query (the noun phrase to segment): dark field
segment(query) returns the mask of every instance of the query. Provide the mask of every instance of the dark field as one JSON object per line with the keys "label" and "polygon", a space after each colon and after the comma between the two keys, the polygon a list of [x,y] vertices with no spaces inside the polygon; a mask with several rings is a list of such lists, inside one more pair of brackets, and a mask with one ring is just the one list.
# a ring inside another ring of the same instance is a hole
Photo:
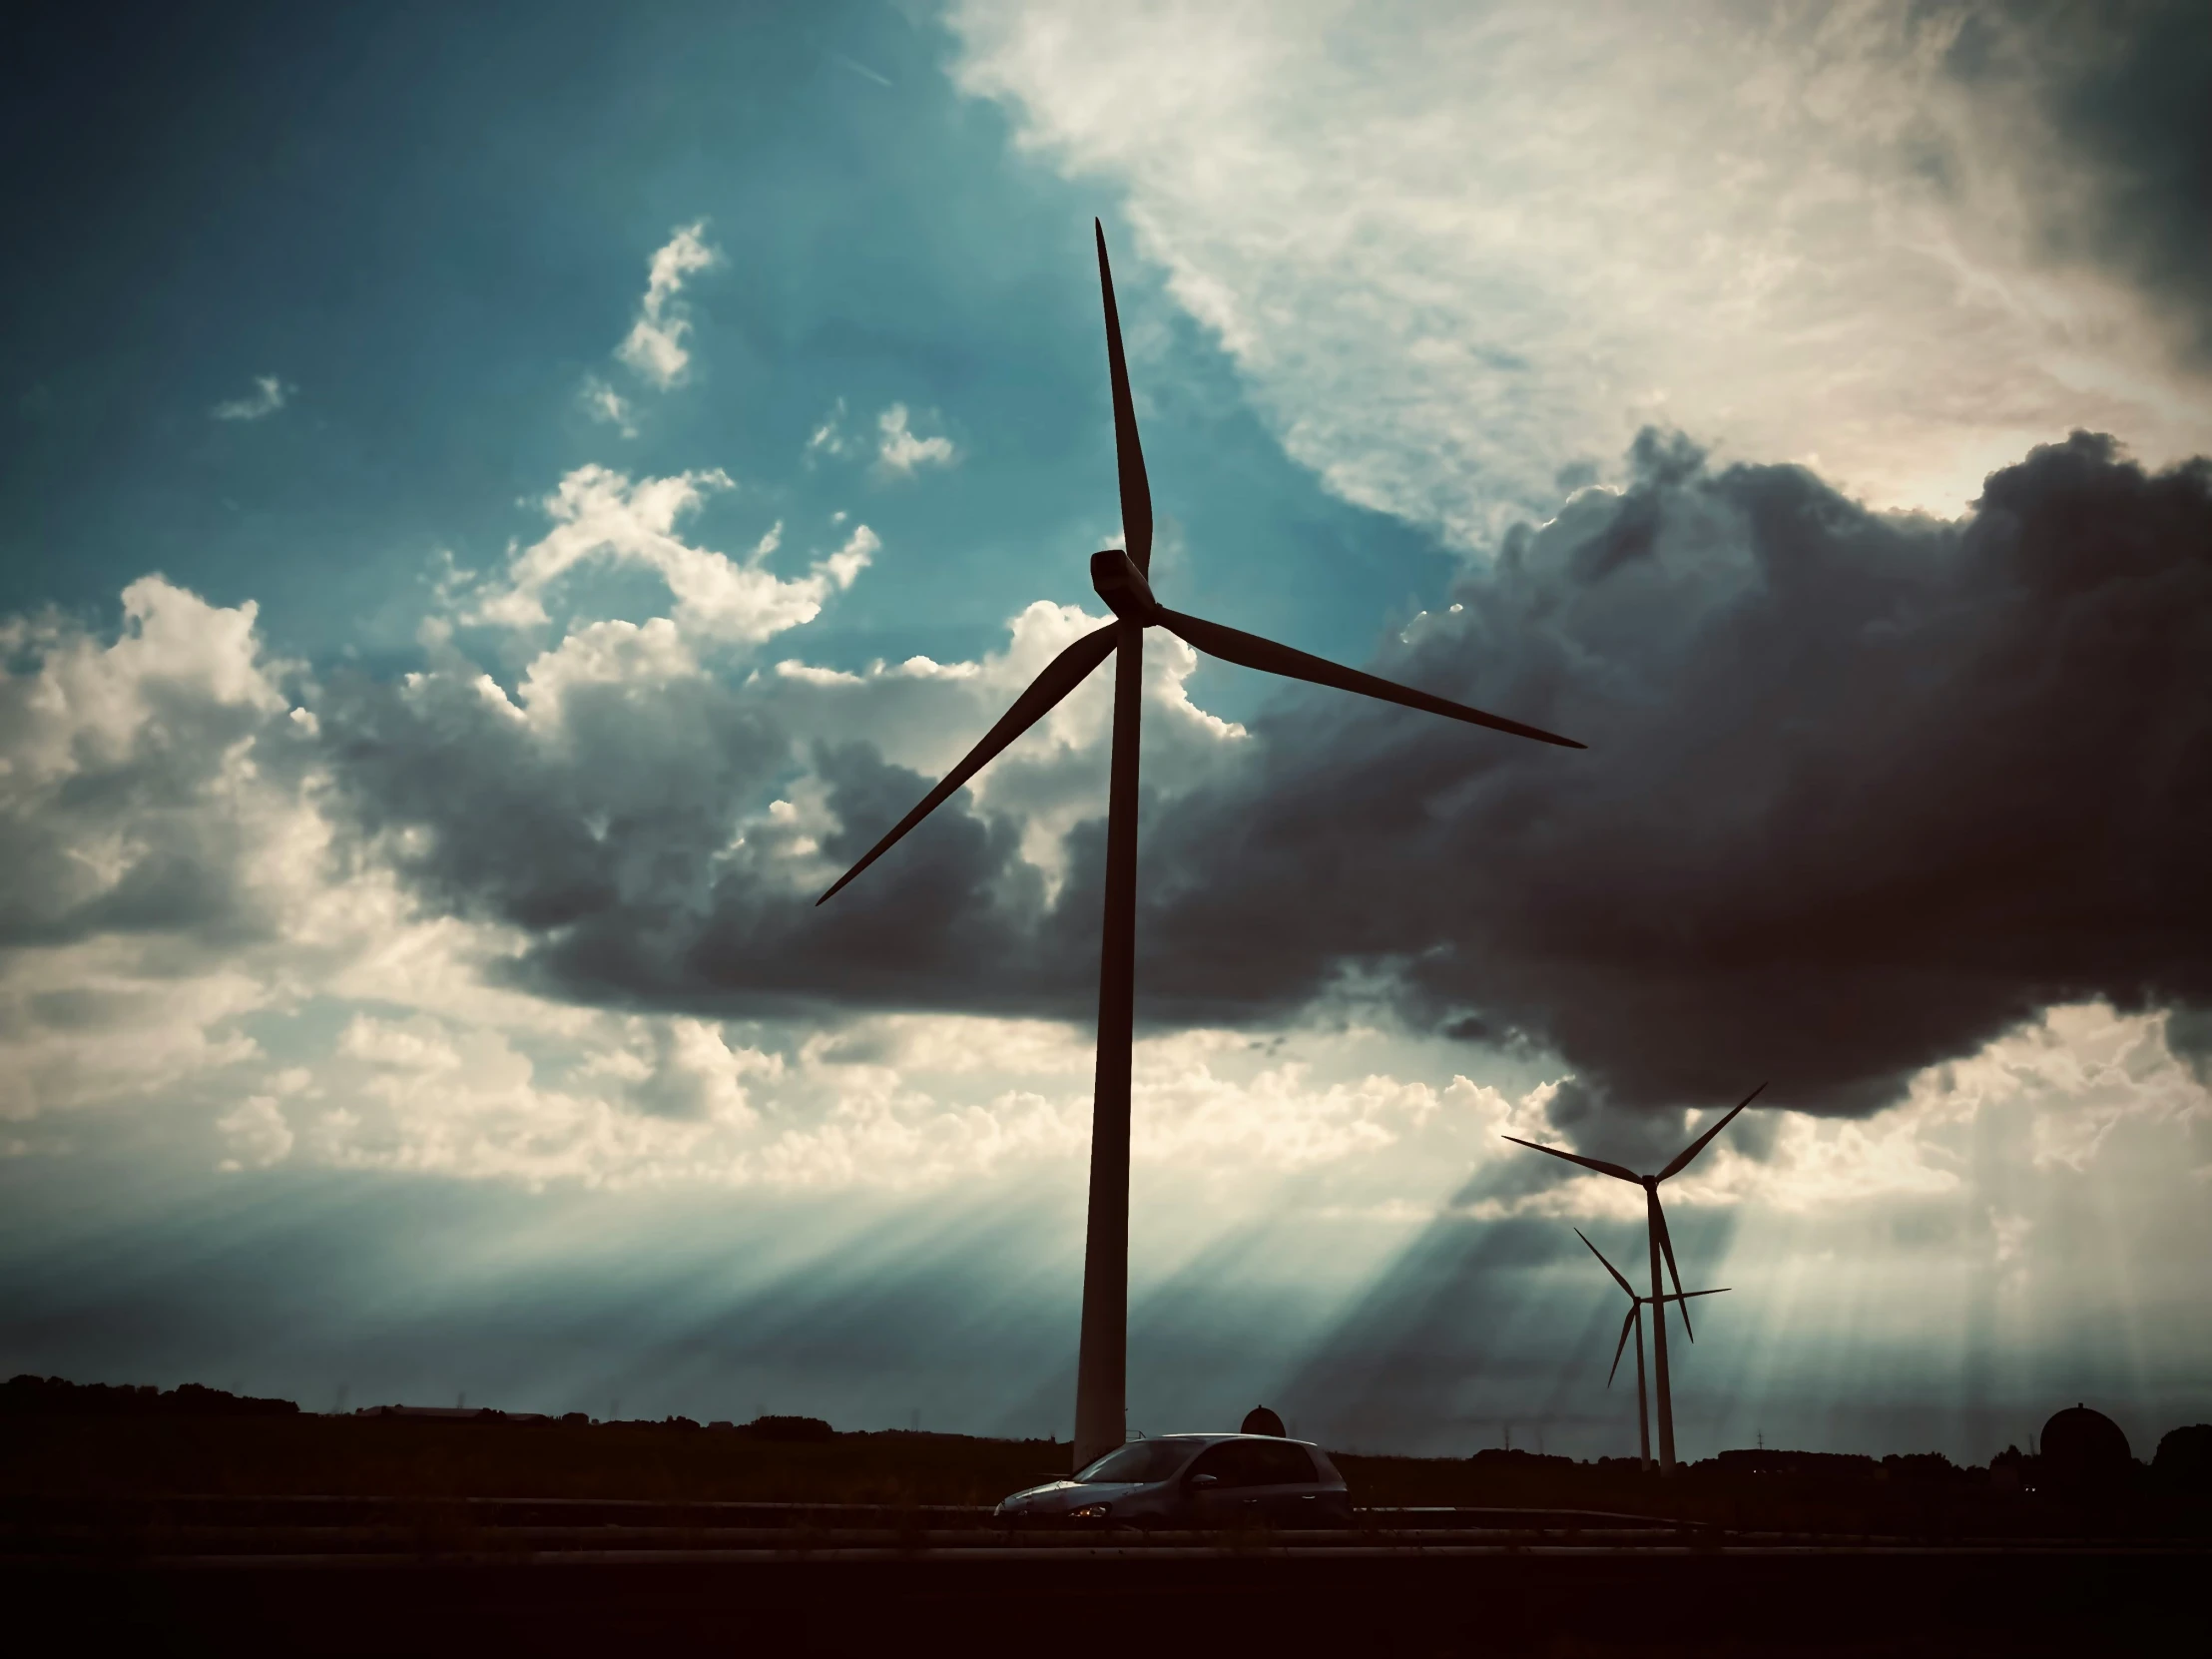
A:
{"label": "dark field", "polygon": [[868,1504],[990,1504],[1019,1487],[1067,1470],[1071,1448],[1045,1441],[1007,1441],[900,1431],[841,1435],[823,1443],[778,1443],[727,1431],[644,1423],[575,1425],[305,1416],[178,1419],[71,1417],[0,1419],[0,1496],[206,1493],[578,1498]]}

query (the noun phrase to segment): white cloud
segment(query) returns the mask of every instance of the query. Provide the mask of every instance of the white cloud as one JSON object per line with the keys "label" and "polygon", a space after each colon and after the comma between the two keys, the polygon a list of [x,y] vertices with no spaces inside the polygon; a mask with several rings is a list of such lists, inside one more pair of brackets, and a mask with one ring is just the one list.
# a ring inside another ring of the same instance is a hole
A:
{"label": "white cloud", "polygon": [[893,403],[882,411],[877,421],[880,438],[877,453],[878,464],[884,471],[902,476],[910,476],[925,465],[950,466],[957,458],[955,447],[950,439],[942,435],[919,437],[909,430],[907,409],[903,403]]}
{"label": "white cloud", "polygon": [[216,1097],[224,1079],[264,1057],[258,1043],[238,1027],[240,1018],[268,1006],[274,993],[268,979],[248,961],[203,961],[190,977],[178,978],[177,964],[198,955],[170,938],[148,939],[112,934],[66,946],[14,950],[0,979],[0,1120],[26,1125],[97,1108],[166,1108]]}
{"label": "white cloud", "polygon": [[253,605],[221,608],[151,576],[125,589],[121,634],[105,642],[63,623],[0,625],[0,647],[15,664],[0,679],[0,849],[8,870],[0,895],[0,1115],[23,1123],[111,1103],[198,1095],[261,1052],[237,1022],[273,999],[266,959],[269,942],[311,879],[320,836],[298,798],[298,770],[311,740],[307,728],[291,720],[282,682],[291,669],[263,655]]}
{"label": "white cloud", "polygon": [[805,458],[811,465],[823,456],[841,457],[851,452],[854,443],[844,432],[842,426],[846,411],[845,400],[840,397],[812,433],[804,451]]}
{"label": "white cloud", "polygon": [[[357,1015],[317,1071],[317,1128],[302,1133],[300,1155],[349,1166],[390,1167],[469,1178],[616,1186],[695,1184],[804,1191],[940,1189],[1073,1164],[1087,1146],[1092,1063],[1089,1032],[1048,1021],[917,1015],[873,1016],[831,1029],[736,1027],[694,1019],[592,1014],[585,1028],[557,1041],[538,1031],[461,1023],[424,1010],[402,1019]],[[1134,1157],[1145,1181],[1203,1179],[1221,1202],[1250,1207],[1284,1177],[1327,1175],[1328,1202],[1381,1197],[1436,1178],[1437,1153],[1448,1144],[1462,1156],[1508,1105],[1460,1077],[1442,1088],[1356,1069],[1377,1051],[1374,1033],[1257,1042],[1248,1034],[1196,1030],[1139,1043]]]}
{"label": "white cloud", "polygon": [[880,540],[866,524],[856,524],[842,545],[823,561],[821,568],[838,590],[848,589],[880,549]]}
{"label": "white cloud", "polygon": [[881,544],[866,526],[856,526],[841,547],[821,559],[807,575],[784,580],[763,566],[781,544],[781,523],[766,533],[743,561],[690,545],[675,533],[679,521],[697,511],[708,495],[736,487],[725,473],[714,470],[639,480],[594,463],[572,470],[543,504],[555,526],[543,539],[513,555],[502,578],[477,595],[468,619],[513,628],[539,626],[550,620],[544,605],[549,591],[562,577],[595,558],[637,565],[658,572],[675,599],[673,622],[687,635],[733,643],[755,643],[814,619],[830,593],[847,588]]}
{"label": "white cloud", "polygon": [[908,478],[925,467],[955,465],[961,454],[952,440],[941,433],[922,437],[912,429],[910,412],[904,402],[892,402],[877,414],[874,435],[846,430],[847,406],[840,396],[812,432],[803,452],[809,466],[827,458],[844,458],[872,452],[877,473],[887,477]]}
{"label": "white cloud", "polygon": [[[1830,1118],[1769,1110],[1748,1127],[1760,1135],[1756,1151],[1726,1135],[1665,1189],[1670,1210],[1751,1205],[1792,1215],[1834,1218],[1856,1207],[1938,1199],[1975,1218],[1997,1211],[1997,1249],[2008,1260],[2016,1256],[2033,1225],[2018,1209],[2028,1190],[2056,1176],[2087,1174],[2110,1139],[2124,1130],[2174,1133],[2180,1173],[2212,1176],[2212,1093],[2165,1044],[2165,1014],[2122,1014],[2102,1003],[2053,1007],[2038,1020],[1990,1041],[1977,1053],[1922,1071],[1899,1104],[1865,1118]],[[1484,1220],[1519,1215],[1637,1219],[1644,1211],[1639,1190],[1602,1176],[1562,1174],[1538,1155],[1507,1145],[1485,1149],[1477,1163],[1537,1176],[1534,1188],[1478,1198],[1468,1212]],[[1574,1149],[1588,1137],[1553,1128],[1539,1108],[1499,1131]],[[1684,1144],[1703,1126],[1686,1122],[1677,1133]],[[1541,1093],[1523,1105],[1542,1108]]]}
{"label": "white cloud", "polygon": [[217,403],[210,408],[209,414],[217,420],[250,422],[261,420],[284,408],[295,389],[273,374],[255,377],[255,390],[246,396]]}
{"label": "white cloud", "polygon": [[597,375],[587,375],[578,397],[595,421],[616,426],[625,437],[636,437],[638,433],[633,405],[610,384]]}
{"label": "white cloud", "polygon": [[722,255],[704,242],[705,221],[678,229],[651,261],[648,287],[631,330],[618,347],[616,355],[648,381],[666,390],[682,378],[689,366],[690,352],[685,342],[693,326],[678,298],[691,275],[715,267]]}
{"label": "white cloud", "polygon": [[54,1152],[96,1121],[121,1134],[137,1115],[202,1122],[235,1164],[282,1158],[276,1123],[255,1098],[290,1099],[323,1086],[302,1063],[323,1041],[300,1035],[336,1001],[434,1007],[454,1018],[562,1032],[577,1015],[494,984],[491,965],[513,948],[499,929],[424,912],[382,860],[339,855],[322,806],[328,785],[317,720],[285,696],[298,668],[265,652],[253,604],[224,609],[152,576],[126,589],[121,633],[106,641],[65,623],[0,623],[9,671],[0,677],[0,845],[9,873],[0,886],[0,1116],[25,1127],[28,1145]]}
{"label": "white cloud", "polygon": [[962,85],[1011,109],[1022,144],[1123,195],[1136,246],[1118,252],[1158,264],[1177,302],[1219,333],[1290,449],[1346,498],[1441,527],[1465,547],[1484,545],[1509,517],[1555,511],[1562,467],[1608,463],[1643,422],[1675,423],[1734,457],[1810,460],[1875,503],[1955,512],[1988,469],[2078,425],[2118,432],[2152,463],[2195,450],[2212,418],[2212,382],[2179,366],[2164,324],[2133,289],[2087,266],[2053,264],[2044,212],[2086,189],[2021,83],[1953,78],[1943,56],[1965,10],[1879,3],[1793,12],[1729,6],[1420,5],[1380,10],[1339,0],[1209,6],[965,0],[952,10]]}
{"label": "white cloud", "polygon": [[266,1167],[282,1160],[293,1148],[294,1136],[276,1098],[269,1095],[254,1095],[216,1121],[216,1127],[228,1140],[232,1152],[218,1167],[228,1172],[250,1167]]}

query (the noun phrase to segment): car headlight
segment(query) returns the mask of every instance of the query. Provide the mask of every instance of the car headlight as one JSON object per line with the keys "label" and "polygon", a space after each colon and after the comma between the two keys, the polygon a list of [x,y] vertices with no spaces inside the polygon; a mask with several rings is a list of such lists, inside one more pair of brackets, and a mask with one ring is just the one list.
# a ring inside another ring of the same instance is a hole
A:
{"label": "car headlight", "polygon": [[1074,1508],[1069,1513],[1070,1519],[1100,1519],[1110,1515],[1111,1503],[1106,1501],[1098,1501]]}

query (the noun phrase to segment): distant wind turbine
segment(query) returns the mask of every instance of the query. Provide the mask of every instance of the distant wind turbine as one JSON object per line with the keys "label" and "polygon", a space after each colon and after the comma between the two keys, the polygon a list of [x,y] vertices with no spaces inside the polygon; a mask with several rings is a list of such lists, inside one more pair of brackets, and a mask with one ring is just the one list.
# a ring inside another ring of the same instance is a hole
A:
{"label": "distant wind turbine", "polygon": [[1575,741],[1361,672],[1159,605],[1148,584],[1153,518],[1102,227],[1094,221],[1104,312],[1125,549],[1100,551],[1090,558],[1093,585],[1116,619],[1066,647],[938,785],[816,902],[828,901],[1112,656],[1116,663],[1092,1142],[1074,1443],[1077,1468],[1124,1441],[1130,1108],[1139,743],[1144,632],[1162,625],[1201,652],[1243,666],[1363,695],[1560,747],[1582,749]]}
{"label": "distant wind turbine", "polygon": [[[1576,1229],[1578,1235],[1631,1300],[1607,1380],[1608,1389],[1617,1372],[1622,1354],[1633,1328],[1636,1338],[1636,1368],[1640,1463],[1647,1472],[1652,1463],[1641,1314],[1643,1306],[1652,1299],[1637,1294],[1630,1283],[1580,1230]],[[1731,1288],[1721,1288],[1673,1296],[1663,1299],[1678,1302],[1705,1295],[1722,1294]]]}
{"label": "distant wind turbine", "polygon": [[[1679,1301],[1682,1287],[1657,1190],[1659,1184],[1684,1170],[1729,1123],[1764,1090],[1764,1081],[1655,1175],[1640,1175],[1619,1165],[1508,1136],[1501,1138],[1642,1187],[1646,1197],[1652,1295],[1654,1360],[1662,1472],[1672,1473],[1675,1461],[1664,1301]],[[1665,1298],[1661,1267],[1662,1252],[1668,1273],[1672,1275],[1676,1297]],[[1686,1306],[1681,1310],[1685,1331],[1695,1340]]]}

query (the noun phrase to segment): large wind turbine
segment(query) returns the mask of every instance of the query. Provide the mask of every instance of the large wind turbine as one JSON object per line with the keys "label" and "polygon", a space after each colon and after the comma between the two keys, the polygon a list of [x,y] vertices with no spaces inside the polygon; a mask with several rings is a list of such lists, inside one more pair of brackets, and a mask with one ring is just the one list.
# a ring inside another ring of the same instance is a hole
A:
{"label": "large wind turbine", "polygon": [[[1629,1298],[1630,1303],[1607,1380],[1608,1389],[1617,1372],[1622,1354],[1633,1328],[1636,1339],[1636,1370],[1640,1460],[1642,1468],[1648,1472],[1652,1462],[1641,1313],[1643,1306],[1652,1300],[1637,1294],[1630,1283],[1580,1230],[1576,1229],[1577,1234]],[[1681,1302],[1700,1296],[1725,1293],[1728,1287],[1668,1297],[1662,1300]]]}
{"label": "large wind turbine", "polygon": [[1250,668],[1353,692],[1553,745],[1580,750],[1580,743],[1336,664],[1160,605],[1148,585],[1153,519],[1102,227],[1095,223],[1114,419],[1124,549],[1096,552],[1090,560],[1093,585],[1116,619],[1066,648],[938,785],[816,902],[828,901],[1112,656],[1116,662],[1092,1142],[1075,1425],[1076,1467],[1122,1444],[1124,1433],[1130,1104],[1140,702],[1144,632],[1162,625],[1201,652]]}
{"label": "large wind turbine", "polygon": [[[1646,1197],[1652,1294],[1653,1344],[1662,1472],[1671,1473],[1675,1462],[1664,1300],[1679,1300],[1682,1287],[1657,1190],[1659,1184],[1684,1170],[1726,1126],[1765,1088],[1764,1081],[1655,1175],[1641,1175],[1619,1165],[1508,1136],[1504,1139],[1642,1187]],[[1661,1268],[1662,1252],[1675,1286],[1676,1298],[1665,1298]],[[1695,1337],[1686,1307],[1681,1310],[1685,1331]]]}

